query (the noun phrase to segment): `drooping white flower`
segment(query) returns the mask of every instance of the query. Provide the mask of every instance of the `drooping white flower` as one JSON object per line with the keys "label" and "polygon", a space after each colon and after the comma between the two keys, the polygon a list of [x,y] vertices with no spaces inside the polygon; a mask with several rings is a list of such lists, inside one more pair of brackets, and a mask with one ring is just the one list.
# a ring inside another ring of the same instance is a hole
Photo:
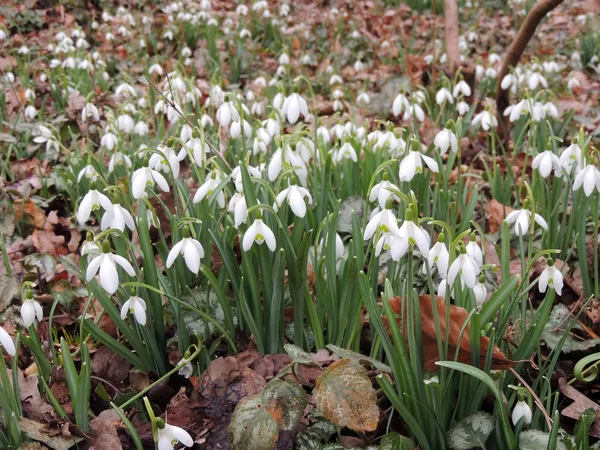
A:
{"label": "drooping white flower", "polygon": [[436,102],[440,106],[446,102],[452,104],[454,103],[454,99],[451,92],[447,89],[446,88],[442,88],[437,91],[435,98]]}
{"label": "drooping white flower", "polygon": [[365,229],[364,236],[364,241],[371,239],[375,235],[378,230],[381,233],[392,233],[393,235],[397,235],[399,229],[397,223],[398,221],[391,208],[384,208],[370,219]]}
{"label": "drooping white flower", "polygon": [[285,166],[295,167],[294,172],[298,177],[302,185],[306,185],[307,178],[308,174],[306,164],[302,158],[288,146],[277,149],[273,155],[267,169],[268,173],[268,177],[270,181],[275,181]]}
{"label": "drooping white flower", "polygon": [[237,123],[240,119],[238,110],[229,101],[225,101],[218,109],[216,114],[216,118],[220,125],[223,127],[229,126],[232,121]]}
{"label": "drooping white flower", "polygon": [[133,120],[130,116],[126,114],[122,114],[117,117],[117,125],[119,129],[120,130],[127,134],[129,134],[134,130],[135,124]]}
{"label": "drooping white flower", "polygon": [[129,298],[123,305],[121,309],[121,319],[124,321],[128,313],[131,313],[135,319],[140,325],[144,326],[147,320],[146,313],[147,306],[145,301],[140,297],[134,294],[136,293],[132,291],[132,294]]}
{"label": "drooping white flower", "polygon": [[548,258],[547,265],[540,275],[538,282],[538,288],[541,293],[545,293],[548,286],[555,290],[557,295],[561,295],[563,286],[563,276],[562,272],[555,267],[553,258]]}
{"label": "drooping white flower", "polygon": [[35,319],[39,321],[43,321],[43,311],[41,306],[33,297],[31,290],[27,289],[26,297],[22,304],[20,312],[24,323],[25,327],[28,328],[33,324]]}
{"label": "drooping white flower", "polygon": [[464,101],[460,101],[457,105],[456,108],[457,112],[460,116],[464,116],[470,109],[470,105]]}
{"label": "drooping white flower", "polygon": [[512,421],[515,426],[523,417],[524,419],[524,424],[527,425],[531,423],[532,419],[532,411],[529,405],[524,400],[522,396],[516,404],[512,412]]}
{"label": "drooping white flower", "polygon": [[132,231],[135,229],[135,224],[131,213],[120,204],[117,197],[115,198],[110,208],[105,211],[101,221],[101,230],[103,231],[107,229],[117,229],[123,232],[126,226]]}
{"label": "drooping white flower", "polygon": [[547,150],[537,155],[536,155],[532,162],[533,169],[538,169],[541,176],[545,178],[549,176],[553,169],[554,169],[556,175],[560,174],[561,166],[560,162],[559,157],[554,154],[551,150]]}
{"label": "drooping white flower", "polygon": [[16,354],[16,348],[12,339],[7,331],[2,327],[0,327],[0,343],[5,349],[7,353],[11,356],[15,356]]}
{"label": "drooping white flower", "polygon": [[480,272],[479,266],[467,252],[465,247],[461,245],[460,255],[454,260],[449,269],[447,278],[449,286],[452,286],[458,275],[460,275],[461,281],[470,288],[474,288],[477,282],[477,277]]}
{"label": "drooping white flower", "polygon": [[[449,260],[449,253],[447,248],[445,244],[445,233],[439,233],[438,240],[430,250],[429,252],[428,261],[430,267],[436,266],[439,273],[441,277],[446,278],[448,270]],[[423,270],[426,270],[425,266]]]}
{"label": "drooping white flower", "polygon": [[103,194],[96,190],[95,183],[91,182],[90,189],[83,198],[80,204],[77,214],[77,219],[80,225],[82,225],[89,219],[91,212],[97,210],[101,207],[108,211],[112,208],[112,204],[106,195]]}
{"label": "drooping white flower", "polygon": [[259,245],[266,243],[268,248],[273,253],[276,249],[276,242],[274,234],[270,228],[266,225],[260,217],[257,217],[252,224],[247,230],[242,239],[242,247],[245,252],[249,251],[253,244],[255,243]]}
{"label": "drooping white flower", "polygon": [[298,120],[301,112],[305,120],[309,117],[308,106],[306,101],[299,93],[293,93],[287,97],[283,103],[281,110],[282,116],[286,117],[291,124],[295,124]]}
{"label": "drooping white flower", "polygon": [[384,173],[383,180],[372,187],[369,197],[369,201],[373,202],[377,200],[380,207],[384,208],[389,198],[393,198],[394,200],[399,202],[400,198],[389,189],[401,190],[397,186],[390,182],[388,179],[387,173]]}
{"label": "drooping white flower", "polygon": [[147,135],[149,131],[149,128],[145,121],[138,121],[135,126],[133,131],[136,135],[143,136]]}
{"label": "drooping white flower", "polygon": [[109,161],[108,167],[109,173],[114,171],[115,167],[124,165],[129,168],[133,166],[130,157],[120,152],[115,152],[111,157]]}
{"label": "drooping white flower", "polygon": [[77,183],[81,182],[82,178],[84,177],[92,181],[96,181],[98,177],[98,174],[94,166],[90,164],[89,164],[82,168],[79,172],[77,178]]}
{"label": "drooping white flower", "polygon": [[228,211],[234,213],[234,224],[236,228],[243,223],[247,221],[248,214],[247,211],[247,204],[242,192],[236,192],[231,198],[228,207]]}
{"label": "drooping white flower", "polygon": [[188,432],[181,428],[164,423],[164,428],[158,428],[158,435],[157,450],[173,450],[176,443],[179,442],[185,446],[190,447],[194,445],[194,441]]}
{"label": "drooping white flower", "polygon": [[300,186],[290,185],[289,187],[283,190],[277,195],[274,208],[277,212],[279,204],[281,206],[286,199],[293,213],[302,219],[306,214],[306,204],[304,199],[307,199],[308,204],[312,204],[313,202],[311,194],[307,189]]}
{"label": "drooping white flower", "polygon": [[32,105],[28,105],[25,109],[24,111],[24,115],[27,119],[32,120],[36,117],[38,113],[36,108]]}
{"label": "drooping white flower", "polygon": [[[201,201],[205,198],[211,195],[219,186],[223,180],[222,179],[219,172],[214,169],[206,179],[204,183],[199,187],[193,199],[193,203],[197,203]],[[225,201],[223,192],[221,188],[217,194],[216,197],[217,204],[222,208],[225,206]]]}
{"label": "drooping white flower", "polygon": [[[529,232],[531,216],[532,213],[529,209],[529,202],[527,198],[523,205],[523,209],[511,211],[505,219],[509,226],[514,223],[514,231],[518,236],[522,236]],[[543,229],[547,230],[548,226],[545,220],[537,213],[534,216],[534,221],[540,225]]]}
{"label": "drooping white flower", "polygon": [[87,122],[88,120],[99,121],[99,112],[97,108],[94,104],[90,103],[86,103],[84,107],[81,112],[81,118],[82,122]]}
{"label": "drooping white flower", "polygon": [[419,152],[420,151],[411,150],[400,163],[399,170],[399,177],[400,181],[407,182],[411,181],[417,173],[422,173],[423,169],[423,160],[431,171],[437,173],[438,171],[438,165],[435,160]]}
{"label": "drooping white flower", "polygon": [[477,308],[480,309],[483,305],[487,297],[487,289],[485,283],[485,277],[482,273],[479,277],[478,281],[473,290]]}
{"label": "drooping white flower", "polygon": [[183,255],[187,268],[195,274],[198,274],[201,260],[204,256],[204,250],[200,242],[190,237],[190,232],[188,227],[184,227],[184,238],[174,245],[167,257],[166,267],[170,268],[173,264],[175,260],[179,255]]}
{"label": "drooping white flower", "polygon": [[131,277],[135,276],[135,271],[129,262],[121,256],[110,252],[110,245],[108,241],[104,241],[101,254],[95,257],[89,262],[86,272],[86,279],[89,283],[98,273],[100,286],[110,295],[114,294],[117,290],[119,285],[119,281],[117,268],[117,264],[121,266]]}
{"label": "drooping white flower", "polygon": [[584,168],[583,152],[580,146],[576,143],[572,143],[569,147],[567,147],[561,155],[559,159],[561,170],[566,174],[570,174],[574,166],[577,174]]}
{"label": "drooping white flower", "polygon": [[527,114],[536,122],[538,122],[544,119],[546,115],[546,112],[542,104],[538,102],[534,102],[532,98],[526,98],[514,105],[507,107],[504,112],[504,116],[509,116],[509,120],[513,122],[517,121],[521,116]]}
{"label": "drooping white flower", "polygon": [[180,171],[180,163],[185,157],[187,153],[186,153],[185,149],[181,149],[177,154],[174,149],[168,146],[160,145],[156,148],[157,152],[152,153],[148,161],[148,164],[150,168],[156,171],[162,171],[166,173],[172,173],[174,178],[178,178]]}
{"label": "drooping white flower", "polygon": [[588,198],[593,193],[595,188],[600,193],[600,172],[597,167],[593,164],[593,160],[591,157],[587,165],[581,170],[577,174],[574,181],[573,186],[573,190],[575,191],[579,189],[583,186],[583,191]]}
{"label": "drooping white flower", "polygon": [[148,167],[148,163],[147,159],[144,163],[144,167],[137,169],[132,176],[132,194],[135,199],[139,199],[146,194],[147,187],[152,187],[155,183],[165,192],[169,192],[170,189],[167,181],[162,174],[155,170]]}
{"label": "drooping white flower", "polygon": [[490,113],[487,109],[478,114],[474,117],[472,122],[473,126],[480,126],[484,131],[488,131],[492,127],[496,127],[498,124],[496,117]]}
{"label": "drooping white flower", "polygon": [[[243,192],[243,180],[242,176],[241,167],[237,165],[233,170],[231,174],[231,178],[233,179],[235,187],[238,192]],[[247,166],[248,174],[249,172],[250,177],[261,179],[261,172],[256,168],[251,166]]]}
{"label": "drooping white flower", "polygon": [[333,150],[332,155],[332,161],[334,165],[339,164],[342,160],[346,159],[350,159],[354,162],[358,161],[357,153],[353,146],[349,142],[345,142],[340,148]]}
{"label": "drooping white flower", "polygon": [[460,80],[454,87],[453,92],[453,96],[457,98],[460,95],[467,97],[471,96],[472,91],[471,90],[470,86],[464,80]]}
{"label": "drooping white flower", "polygon": [[450,128],[444,128],[437,134],[434,140],[434,146],[440,150],[440,155],[444,155],[447,151],[450,148],[454,154],[458,149],[458,141],[456,135],[452,132]]}
{"label": "drooping white flower", "polygon": [[118,138],[111,132],[108,131],[102,136],[101,141],[101,146],[107,147],[106,148],[110,151],[112,151],[117,144],[118,142]]}
{"label": "drooping white flower", "polygon": [[483,265],[483,253],[481,248],[476,241],[476,237],[475,233],[471,233],[470,236],[469,242],[466,246],[466,251],[480,267]]}
{"label": "drooping white flower", "polygon": [[398,116],[401,112],[406,110],[410,107],[410,103],[407,97],[403,94],[399,94],[394,100],[392,106],[392,111],[395,116]]}
{"label": "drooping white flower", "polygon": [[392,257],[395,261],[399,261],[410,247],[416,246],[418,250],[425,258],[429,257],[430,238],[427,232],[416,223],[414,221],[414,215],[413,210],[409,207],[406,211],[405,219],[401,226],[396,234],[396,239],[400,239],[398,245],[392,245],[391,252]]}

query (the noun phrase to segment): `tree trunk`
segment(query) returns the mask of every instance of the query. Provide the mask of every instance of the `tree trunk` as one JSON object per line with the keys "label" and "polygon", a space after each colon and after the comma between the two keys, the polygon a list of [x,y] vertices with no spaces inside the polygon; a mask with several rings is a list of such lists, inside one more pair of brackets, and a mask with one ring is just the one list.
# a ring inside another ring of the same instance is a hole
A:
{"label": "tree trunk", "polygon": [[498,130],[500,136],[505,137],[508,135],[510,128],[510,122],[503,116],[504,110],[509,106],[509,89],[505,90],[501,88],[501,84],[504,77],[508,74],[511,67],[515,67],[518,63],[527,45],[534,33],[541,20],[552,10],[562,3],[565,0],[543,0],[533,6],[529,12],[509,48],[503,61],[502,66],[497,78],[496,96],[497,116],[499,125]]}
{"label": "tree trunk", "polygon": [[459,25],[457,0],[444,0],[444,10],[446,54],[448,63],[448,72],[453,75],[460,66],[460,56],[458,43]]}

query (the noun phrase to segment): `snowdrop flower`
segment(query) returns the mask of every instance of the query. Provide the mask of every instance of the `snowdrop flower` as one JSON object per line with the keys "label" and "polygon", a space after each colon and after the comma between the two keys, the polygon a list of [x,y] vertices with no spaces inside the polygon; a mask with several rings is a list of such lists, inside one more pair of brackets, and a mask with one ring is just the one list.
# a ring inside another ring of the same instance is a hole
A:
{"label": "snowdrop flower", "polygon": [[183,230],[184,238],[176,244],[172,248],[168,255],[166,265],[167,269],[171,267],[178,256],[183,255],[187,268],[195,274],[198,274],[201,260],[204,256],[204,250],[200,242],[191,237],[189,227],[185,226]]}
{"label": "snowdrop flower", "polygon": [[153,74],[155,73],[159,75],[160,76],[162,76],[164,72],[161,65],[157,63],[155,63],[150,66],[148,70],[149,74]]}
{"label": "snowdrop flower", "polygon": [[484,131],[488,131],[492,127],[496,127],[498,124],[497,120],[487,109],[478,114],[474,117],[472,122],[473,126],[480,126]]}
{"label": "snowdrop flower", "polygon": [[504,112],[504,116],[509,116],[509,120],[513,122],[517,121],[523,114],[529,114],[534,121],[539,122],[545,118],[546,112],[542,105],[538,102],[534,102],[531,98],[527,98],[522,100],[515,105],[507,107]]}
{"label": "snowdrop flower", "polygon": [[298,120],[301,112],[306,120],[309,116],[307,103],[305,99],[297,93],[293,93],[287,97],[283,103],[281,110],[282,115],[292,124],[295,124]]}
{"label": "snowdrop flower", "polygon": [[149,128],[147,124],[143,121],[138,121],[133,130],[136,135],[143,136],[147,135],[149,131]]}
{"label": "snowdrop flower", "polygon": [[384,209],[388,199],[392,198],[396,201],[400,202],[400,198],[397,195],[392,193],[391,189],[400,190],[398,187],[389,181],[389,175],[385,172],[384,172],[382,181],[374,185],[371,190],[369,197],[369,201],[373,202],[377,199],[380,208]]}
{"label": "snowdrop flower", "polygon": [[477,283],[473,289],[473,291],[475,298],[477,309],[481,309],[487,297],[487,289],[485,283],[485,277],[482,273],[479,278]]}
{"label": "snowdrop flower", "polygon": [[90,164],[89,164],[82,168],[79,172],[77,178],[77,183],[81,182],[82,178],[84,177],[92,181],[96,181],[98,177],[98,174],[94,166]]}
{"label": "snowdrop flower", "polygon": [[90,103],[86,103],[86,104],[82,110],[81,114],[81,118],[82,122],[86,122],[89,118],[90,119],[94,121],[99,121],[99,112],[97,108],[94,104]]}
{"label": "snowdrop flower", "polygon": [[480,270],[479,266],[467,252],[465,246],[460,246],[460,255],[454,260],[449,269],[447,280],[451,287],[459,274],[462,282],[471,289],[475,287]]}
{"label": "snowdrop flower", "polygon": [[542,88],[547,88],[548,86],[546,79],[538,72],[529,71],[525,76],[529,89],[534,90],[539,86],[537,85],[544,87]]}
{"label": "snowdrop flower", "polygon": [[41,306],[38,302],[34,300],[31,289],[27,289],[26,298],[23,302],[20,311],[25,327],[28,328],[33,324],[35,319],[39,321],[43,321],[43,311]]}
{"label": "snowdrop flower", "polygon": [[103,252],[95,241],[93,232],[89,231],[87,233],[86,239],[81,247],[80,253],[82,257],[88,254],[95,256],[99,255]]}
{"label": "snowdrop flower", "polygon": [[[231,177],[234,181],[235,188],[239,192],[243,192],[243,183],[242,174],[240,166],[236,166],[231,173]],[[247,166],[247,169],[250,176],[256,178],[261,179],[261,175],[260,171],[256,168],[251,166]]]}
{"label": "snowdrop flower", "polygon": [[402,160],[399,167],[399,177],[400,181],[407,182],[411,181],[417,173],[422,173],[423,169],[423,160],[431,171],[437,173],[438,171],[438,165],[435,160],[419,152],[420,151],[411,150]]}
{"label": "snowdrop flower", "polygon": [[519,400],[516,404],[513,410],[512,415],[512,421],[515,426],[523,417],[524,419],[524,424],[527,425],[531,423],[532,419],[532,411],[528,403],[524,401],[524,398],[522,394],[519,395]]}
{"label": "snowdrop flower", "polygon": [[101,230],[103,231],[107,229],[117,229],[124,233],[125,225],[133,232],[135,225],[132,214],[119,203],[118,195],[113,198],[112,207],[106,210],[101,221]]}
{"label": "snowdrop flower", "polygon": [[119,115],[117,118],[117,124],[118,128],[126,134],[129,134],[134,130],[135,124],[133,120],[129,115],[125,114],[123,115]]}
{"label": "snowdrop flower", "polygon": [[[237,139],[241,135],[242,131],[242,121],[236,121],[231,124],[230,130],[230,134],[233,139]],[[251,137],[252,133],[252,128],[249,123],[245,120],[243,120],[243,128],[244,134],[247,138]]]}
{"label": "snowdrop flower", "polygon": [[25,108],[24,113],[24,115],[27,119],[32,120],[37,116],[37,111],[34,105],[29,105]]}
{"label": "snowdrop flower", "polygon": [[453,153],[456,153],[458,149],[458,141],[456,136],[449,127],[450,123],[438,133],[434,139],[434,146],[440,150],[440,155],[444,155],[450,147]]}
{"label": "snowdrop flower", "polygon": [[136,92],[135,90],[130,84],[126,83],[122,83],[116,88],[115,93],[116,95],[120,95],[125,94],[134,97],[136,96]]}
{"label": "snowdrop flower", "polygon": [[302,158],[288,146],[284,148],[279,148],[273,155],[267,169],[268,173],[268,177],[270,181],[275,181],[287,163],[290,167],[295,167],[294,173],[298,176],[302,185],[306,185],[306,182],[308,174],[306,164]]}
{"label": "snowdrop flower", "polygon": [[453,90],[453,96],[458,98],[459,94],[465,97],[467,97],[471,96],[472,92],[470,87],[464,80],[460,80],[455,86]]}
{"label": "snowdrop flower", "polygon": [[532,162],[533,169],[538,169],[541,176],[544,178],[548,177],[554,168],[555,174],[559,174],[560,172],[561,166],[559,158],[551,150],[547,150],[537,155],[536,155]]}
{"label": "snowdrop flower", "polygon": [[350,159],[354,162],[358,161],[356,150],[354,148],[349,142],[345,142],[340,148],[333,151],[332,154],[332,161],[334,165],[338,164],[344,159]]}
{"label": "snowdrop flower", "polygon": [[578,190],[582,185],[586,197],[589,197],[593,192],[595,188],[600,192],[600,171],[594,166],[594,162],[593,157],[590,157],[587,166],[582,169],[576,176],[574,181],[573,188],[574,191]]}
{"label": "snowdrop flower", "polygon": [[[526,199],[523,204],[523,209],[511,211],[505,219],[508,225],[512,225],[514,222],[514,231],[518,236],[522,236],[529,232],[531,217],[532,213],[529,209],[529,199]],[[540,225],[543,229],[547,230],[548,226],[545,220],[537,213],[534,216],[534,221]]]}
{"label": "snowdrop flower", "polygon": [[117,264],[121,266],[131,277],[135,276],[135,271],[129,262],[121,256],[110,252],[110,244],[108,240],[104,240],[102,247],[102,253],[91,260],[88,265],[86,272],[86,281],[91,281],[98,273],[100,286],[110,295],[114,294],[118,290],[119,281],[118,277]]}
{"label": "snowdrop flower", "polygon": [[101,139],[101,146],[103,146],[107,148],[107,150],[112,151],[117,144],[118,142],[117,136],[115,135],[111,132],[107,130]]}
{"label": "snowdrop flower", "polygon": [[430,238],[427,232],[414,222],[414,213],[411,207],[409,206],[405,213],[405,220],[398,230],[395,239],[399,240],[398,245],[392,245],[391,252],[392,257],[395,261],[399,261],[404,255],[408,249],[413,247],[416,245],[418,250],[425,258],[429,257]]}
{"label": "snowdrop flower", "polygon": [[471,256],[476,263],[481,267],[483,264],[483,255],[481,247],[477,244],[476,239],[476,233],[470,233],[469,243],[466,246],[467,254]]}
{"label": "snowdrop flower", "polygon": [[223,128],[229,126],[232,121],[238,122],[240,118],[238,110],[228,101],[225,101],[218,109],[216,114],[216,118],[219,123]]}
{"label": "snowdrop flower", "polygon": [[242,241],[242,247],[245,252],[248,252],[254,243],[261,245],[266,242],[268,248],[273,253],[276,249],[276,242],[274,234],[270,228],[265,224],[259,214],[251,226],[248,229],[244,235]]}
{"label": "snowdrop flower", "polygon": [[114,170],[116,166],[122,166],[124,165],[131,169],[132,163],[130,157],[120,152],[115,152],[111,157],[109,161],[108,168],[110,174]]}
{"label": "snowdrop flower", "polygon": [[568,79],[567,86],[570,91],[574,91],[577,88],[581,86],[581,84],[579,80],[576,77],[572,76]]}
{"label": "snowdrop flower", "polygon": [[180,171],[180,162],[185,158],[186,154],[185,149],[181,149],[178,154],[170,146],[160,145],[156,148],[159,151],[152,154],[149,159],[149,167],[157,171],[163,171],[166,173],[172,173],[174,178],[178,178]]}
{"label": "snowdrop flower", "polygon": [[579,173],[583,168],[583,152],[577,143],[572,143],[561,155],[559,159],[560,166],[563,172],[567,174],[570,174],[574,166],[576,167],[576,172]]}
{"label": "snowdrop flower", "polygon": [[[442,231],[438,237],[438,241],[434,245],[429,251],[428,261],[430,268],[436,266],[439,274],[444,278],[447,276],[448,267],[449,263],[449,253],[446,247],[445,242],[445,235]],[[426,273],[426,267],[424,266],[424,273]]]}
{"label": "snowdrop flower", "polygon": [[[206,178],[205,182],[201,185],[195,194],[193,199],[193,203],[197,203],[201,201],[205,198],[211,195],[218,188],[222,181],[222,179],[218,171],[214,170],[210,173],[210,176]],[[223,192],[221,188],[217,194],[216,197],[217,204],[222,208],[225,206],[225,201]]]}
{"label": "snowdrop flower", "polygon": [[146,194],[147,187],[152,187],[156,183],[162,191],[166,192],[170,191],[167,181],[162,174],[155,170],[148,167],[148,159],[145,159],[142,167],[138,169],[133,173],[132,180],[132,193],[135,199],[139,199]]}
{"label": "snowdrop flower", "polygon": [[557,269],[554,264],[554,260],[552,258],[548,258],[547,265],[540,275],[538,282],[538,288],[541,293],[545,293],[548,286],[555,290],[557,295],[561,295],[563,286],[563,276],[560,270]]}
{"label": "snowdrop flower", "polygon": [[341,76],[336,74],[333,74],[330,78],[329,82],[330,86],[333,86],[335,84],[342,84],[343,82],[343,80]]}
{"label": "snowdrop flower", "polygon": [[369,221],[365,229],[364,236],[364,241],[371,239],[377,232],[384,233],[390,233],[393,235],[398,235],[399,229],[397,223],[398,221],[391,208],[391,200],[384,209],[374,215]]}
{"label": "snowdrop flower", "polygon": [[2,327],[0,327],[0,343],[5,349],[7,353],[11,356],[15,356],[16,354],[16,349],[13,341],[8,332]]}
{"label": "snowdrop flower", "polygon": [[516,89],[518,85],[518,75],[516,74],[510,73],[506,75],[505,75],[501,82],[501,88],[504,90],[511,88],[511,92],[516,92]]}
{"label": "snowdrop flower", "polygon": [[457,113],[461,116],[464,116],[470,109],[470,108],[469,104],[464,101],[460,101],[456,106]]}
{"label": "snowdrop flower", "polygon": [[436,94],[435,99],[436,97],[436,103],[440,106],[446,102],[452,104],[454,103],[454,99],[452,95],[449,90],[445,88],[441,88]]}
{"label": "snowdrop flower", "polygon": [[410,107],[410,103],[408,99],[405,95],[401,94],[399,94],[394,100],[392,106],[392,111],[395,116],[398,116],[402,111],[407,109]]}
{"label": "snowdrop flower", "polygon": [[247,210],[247,204],[245,198],[241,192],[236,192],[231,198],[228,207],[228,211],[234,213],[234,225],[237,229],[243,222],[244,224],[247,220],[248,215]]}
{"label": "snowdrop flower", "polygon": [[104,210],[109,210],[112,208],[112,204],[106,195],[102,194],[97,190],[94,182],[91,182],[89,191],[86,193],[81,202],[77,214],[77,219],[80,225],[83,225],[89,218],[92,212],[100,209],[101,206]]}
{"label": "snowdrop flower", "polygon": [[357,97],[356,101],[357,105],[361,106],[365,106],[369,104],[370,103],[370,99],[369,95],[365,92],[361,92]]}
{"label": "snowdrop flower", "polygon": [[135,319],[140,325],[144,326],[146,323],[146,303],[140,296],[135,295],[135,291],[133,288],[131,291],[131,295],[127,301],[123,305],[121,309],[121,319],[124,320],[126,319],[128,313],[131,313]]}
{"label": "snowdrop flower", "polygon": [[160,420],[158,427],[158,439],[157,444],[158,450],[173,450],[176,443],[179,442],[187,447],[192,447],[194,444],[192,437],[182,428],[170,425]]}
{"label": "snowdrop flower", "polygon": [[298,217],[303,218],[306,214],[306,204],[304,199],[306,198],[309,204],[313,204],[312,196],[306,188],[294,185],[291,185],[279,193],[276,198],[276,202],[274,206],[275,211],[278,211],[278,205],[282,205],[286,199],[293,213]]}

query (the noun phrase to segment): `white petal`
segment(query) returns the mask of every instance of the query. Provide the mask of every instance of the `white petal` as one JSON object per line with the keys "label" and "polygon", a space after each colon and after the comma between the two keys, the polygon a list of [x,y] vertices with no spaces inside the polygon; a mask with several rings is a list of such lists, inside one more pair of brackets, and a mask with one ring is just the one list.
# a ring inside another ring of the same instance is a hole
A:
{"label": "white petal", "polygon": [[174,245],[168,255],[166,265],[167,268],[170,268],[179,254],[180,254],[182,250],[182,246],[184,245],[184,240],[180,240],[177,244]]}
{"label": "white petal", "polygon": [[0,327],[0,343],[5,349],[10,356],[15,356],[16,352],[16,349],[14,343],[12,339],[8,333],[4,328]]}
{"label": "white petal", "polygon": [[31,300],[25,300],[22,305],[20,311],[25,327],[28,328],[32,325],[35,319],[35,313],[33,303]]}
{"label": "white petal", "polygon": [[118,273],[115,265],[112,259],[105,256],[99,271],[99,281],[101,286],[108,294],[112,295],[117,291],[119,283],[118,277]]}
{"label": "white petal", "polygon": [[242,246],[243,250],[247,252],[251,248],[258,233],[259,229],[257,220],[249,228],[244,235],[242,242]]}
{"label": "white petal", "polygon": [[189,240],[184,247],[184,259],[189,270],[198,275],[200,264],[200,256],[196,247]]}
{"label": "white petal", "polygon": [[303,218],[306,213],[306,205],[301,195],[296,189],[292,189],[289,198],[289,203],[292,210],[296,216]]}
{"label": "white petal", "polygon": [[86,270],[86,281],[91,281],[94,277],[98,271],[101,265],[104,258],[104,254],[100,254],[94,258],[90,261]]}

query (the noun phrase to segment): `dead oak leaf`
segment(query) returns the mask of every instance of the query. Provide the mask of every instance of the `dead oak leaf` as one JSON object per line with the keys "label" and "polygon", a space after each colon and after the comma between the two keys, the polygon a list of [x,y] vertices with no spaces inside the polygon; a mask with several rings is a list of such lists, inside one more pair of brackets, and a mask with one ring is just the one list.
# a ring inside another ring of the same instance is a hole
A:
{"label": "dead oak leaf", "polygon": [[379,416],[376,393],[364,367],[359,363],[351,359],[342,359],[331,364],[317,380],[315,388],[313,392],[317,408],[322,412],[325,418],[340,427],[347,427],[357,432],[373,431],[377,428]]}

